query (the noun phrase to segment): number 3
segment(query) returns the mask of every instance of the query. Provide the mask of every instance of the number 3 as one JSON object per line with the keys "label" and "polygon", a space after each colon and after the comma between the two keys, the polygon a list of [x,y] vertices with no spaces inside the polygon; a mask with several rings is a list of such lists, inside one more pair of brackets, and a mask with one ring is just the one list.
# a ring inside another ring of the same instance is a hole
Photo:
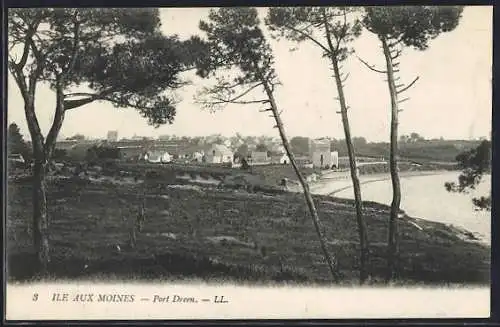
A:
{"label": "number 3", "polygon": [[33,299],[31,300],[36,301],[37,301],[38,297],[38,293],[34,293],[33,295]]}

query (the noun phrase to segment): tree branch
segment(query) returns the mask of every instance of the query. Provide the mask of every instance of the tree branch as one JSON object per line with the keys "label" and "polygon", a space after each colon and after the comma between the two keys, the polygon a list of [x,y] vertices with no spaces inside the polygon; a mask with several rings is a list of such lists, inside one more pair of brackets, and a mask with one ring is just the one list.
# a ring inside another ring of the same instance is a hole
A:
{"label": "tree branch", "polygon": [[257,87],[263,84],[261,83],[259,83],[249,88],[248,89],[237,96],[231,99],[227,100],[229,102],[233,102],[241,98],[250,92]]}
{"label": "tree branch", "polygon": [[33,148],[34,152],[42,151],[44,141],[43,137],[35,111],[34,94],[32,94],[28,88],[23,71],[16,66],[9,66],[12,70],[13,75],[23,97],[24,103],[24,110],[27,123],[29,131],[31,136]]}
{"label": "tree branch", "polygon": [[401,55],[402,51],[400,50],[394,50],[395,54],[393,55],[391,52],[391,58],[392,60],[396,59]]}
{"label": "tree branch", "polygon": [[64,117],[65,112],[64,103],[63,85],[61,85],[61,80],[58,79],[56,83],[56,108],[53,122],[49,132],[46,138],[44,146],[45,157],[48,161],[51,158],[55,145],[57,137],[63,123]]}
{"label": "tree branch", "polygon": [[46,64],[45,60],[45,56],[40,52],[32,38],[28,39],[31,47],[36,60],[36,67],[34,71],[31,71],[29,78],[29,92],[34,95],[36,85],[38,78]]}
{"label": "tree branch", "polygon": [[399,94],[407,90],[416,83],[416,82],[419,78],[419,76],[417,76],[410,84],[402,89],[397,91],[396,93]]}
{"label": "tree branch", "polygon": [[63,80],[71,73],[74,68],[78,54],[79,45],[80,33],[80,22],[78,19],[78,9],[75,9],[74,16],[74,30],[73,47],[71,56],[69,61],[68,66],[63,74]]}
{"label": "tree branch", "polygon": [[95,97],[84,98],[86,99],[70,100],[65,100],[64,102],[64,106],[65,110],[70,110],[84,105],[95,101],[101,98],[98,96],[93,96]]}
{"label": "tree branch", "polygon": [[[23,52],[20,60],[19,63],[14,63],[18,68],[23,69],[27,62],[29,55],[30,41],[32,41],[32,38],[36,31],[41,20],[37,20],[33,25],[26,24],[28,28],[26,32],[26,34],[24,38],[24,43]],[[13,21],[14,24],[18,27],[22,28],[20,24]]]}
{"label": "tree branch", "polygon": [[308,34],[304,32],[289,25],[285,25],[285,26],[293,31],[302,35],[307,38],[313,42],[317,45],[327,53],[330,53],[329,49],[322,44],[322,43],[318,41],[314,38]]}
{"label": "tree branch", "polygon": [[11,72],[18,87],[25,102],[29,101],[29,97],[28,86],[27,86],[25,77],[23,71],[16,64],[13,60],[9,60],[9,69]]}
{"label": "tree branch", "polygon": [[386,74],[387,72],[388,71],[384,71],[379,69],[374,68],[374,65],[370,65],[359,57],[359,56],[356,57],[367,67],[371,70],[376,72],[379,73]]}
{"label": "tree branch", "polygon": [[[249,88],[240,94],[232,98],[228,99],[224,99],[220,97],[213,95],[212,98],[218,101],[209,102],[211,101],[207,101],[204,103],[218,104],[227,103],[242,104],[263,103],[267,100],[242,101],[236,101],[246,95],[253,90],[259,86],[260,86],[264,83],[263,82],[259,82]],[[231,88],[242,84],[236,84],[226,88]]]}
{"label": "tree branch", "polygon": [[27,35],[24,44],[23,53],[19,62],[20,63],[14,63],[15,65],[21,69],[23,69],[27,62],[28,56],[29,56],[29,52],[30,44],[28,40],[31,37]]}
{"label": "tree branch", "polygon": [[403,34],[401,37],[397,39],[393,42],[388,44],[388,47],[391,48],[399,44],[400,44],[403,39]]}
{"label": "tree branch", "polygon": [[[345,37],[348,31],[347,26],[347,12],[345,8],[343,10],[343,19],[344,17],[342,33],[337,40],[337,43],[336,52],[338,52],[340,48],[340,45],[342,41]],[[324,16],[326,21],[326,15],[324,11]]]}
{"label": "tree branch", "polygon": [[76,93],[70,93],[64,94],[64,98],[80,96],[92,97],[97,95],[99,94],[92,93],[78,92]]}
{"label": "tree branch", "polygon": [[350,73],[347,73],[345,77],[341,80],[342,84],[347,80],[350,75]]}
{"label": "tree branch", "polygon": [[224,103],[241,104],[251,104],[260,103],[260,104],[268,102],[268,100],[266,99],[259,100],[243,101],[232,101],[214,97],[214,99],[218,100],[219,101],[208,102],[211,104],[220,104]]}
{"label": "tree branch", "polygon": [[110,99],[105,98],[114,92],[116,91],[112,88],[111,88],[96,94],[86,93],[70,93],[63,96],[63,98],[74,96],[87,96],[86,98],[74,100],[64,100],[64,110],[66,111],[72,109],[77,108],[86,104],[93,102],[97,100],[108,100]]}

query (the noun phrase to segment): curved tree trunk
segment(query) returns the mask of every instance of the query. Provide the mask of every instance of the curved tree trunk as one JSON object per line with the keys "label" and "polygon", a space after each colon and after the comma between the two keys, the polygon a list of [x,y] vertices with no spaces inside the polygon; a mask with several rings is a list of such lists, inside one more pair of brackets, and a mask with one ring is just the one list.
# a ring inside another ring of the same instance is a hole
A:
{"label": "curved tree trunk", "polygon": [[44,141],[35,113],[34,100],[34,95],[25,105],[25,113],[32,141],[34,159],[33,176],[33,243],[36,256],[38,272],[42,274],[47,273],[49,262],[50,264],[49,245],[49,219],[47,210],[46,183],[46,176],[48,165],[54,150],[57,137],[63,122],[64,118],[65,109],[64,109],[62,85],[58,83],[56,93],[56,106],[54,120],[45,142]]}
{"label": "curved tree trunk", "polygon": [[342,120],[348,152],[351,177],[353,185],[357,221],[360,246],[360,283],[364,284],[368,277],[367,265],[369,258],[369,246],[366,223],[363,217],[363,207],[359,179],[356,164],[356,160],[350,132],[350,127],[347,112],[347,107],[338,63],[334,58],[331,59],[334,72],[338,94],[338,98],[340,103]]}
{"label": "curved tree trunk", "polygon": [[394,72],[390,49],[385,39],[382,39],[382,45],[387,67],[387,78],[391,101],[391,118],[390,141],[390,170],[393,192],[393,196],[391,205],[389,225],[388,246],[388,268],[386,278],[388,281],[396,277],[397,268],[396,264],[399,252],[397,219],[400,210],[401,194],[401,190],[398,169],[398,115],[399,111],[397,93],[395,83]]}
{"label": "curved tree trunk", "polygon": [[[19,63],[13,61],[9,61],[9,68],[18,86],[24,101],[24,110],[26,119],[32,142],[33,160],[33,229],[33,243],[39,273],[46,274],[50,260],[49,249],[49,230],[46,194],[46,176],[48,165],[55,147],[56,140],[64,119],[65,110],[63,89],[65,76],[71,72],[75,63],[77,51],[79,28],[75,29],[75,49],[71,63],[64,74],[57,76],[56,95],[56,109],[53,123],[45,141],[41,131],[35,111],[35,96],[37,84],[45,66],[45,62],[42,60],[35,54],[35,69],[31,69],[29,76],[26,78],[24,71],[29,53],[29,44],[33,42],[32,38],[38,27],[41,21],[41,17],[33,25],[26,35],[23,57]],[[73,105],[72,108],[78,107]]]}
{"label": "curved tree trunk", "polygon": [[300,171],[297,164],[289,142],[284,130],[283,124],[281,120],[273,94],[267,82],[264,79],[263,84],[271,106],[271,110],[275,119],[283,145],[301,185],[303,189],[304,196],[310,212],[325,258],[327,262],[334,281],[340,281],[340,275],[338,271],[337,262],[335,257],[330,256],[327,246],[327,241],[322,231],[323,228],[307,183]]}

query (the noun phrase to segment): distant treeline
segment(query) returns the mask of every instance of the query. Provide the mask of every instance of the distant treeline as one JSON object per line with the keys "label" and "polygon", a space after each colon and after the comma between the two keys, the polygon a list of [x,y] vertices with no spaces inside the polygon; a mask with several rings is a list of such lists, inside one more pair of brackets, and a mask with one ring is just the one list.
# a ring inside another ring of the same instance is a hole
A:
{"label": "distant treeline", "polygon": [[[422,140],[414,142],[399,142],[399,155],[401,159],[431,161],[455,162],[457,155],[464,151],[477,147],[480,141],[460,141],[438,140]],[[382,158],[387,159],[389,156],[389,143],[382,142],[376,143],[369,143],[358,140],[354,144],[355,153],[359,156]],[[332,151],[338,151],[340,156],[347,156],[347,149],[344,140],[334,140],[331,144]]]}

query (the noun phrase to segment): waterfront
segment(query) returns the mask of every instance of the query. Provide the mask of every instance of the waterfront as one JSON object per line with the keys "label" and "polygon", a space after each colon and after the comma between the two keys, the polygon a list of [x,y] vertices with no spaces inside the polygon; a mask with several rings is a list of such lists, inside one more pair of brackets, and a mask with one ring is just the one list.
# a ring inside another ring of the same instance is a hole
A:
{"label": "waterfront", "polygon": [[[401,174],[401,186],[402,194],[401,209],[411,216],[452,225],[466,229],[474,233],[487,243],[491,241],[491,213],[486,211],[476,211],[472,203],[472,197],[486,195],[490,189],[491,183],[489,175],[484,178],[475,191],[467,194],[448,193],[444,187],[445,182],[456,181],[460,172],[430,172],[418,174]],[[372,201],[390,205],[392,198],[392,188],[389,174],[371,176],[367,175],[360,176],[362,196],[363,201]],[[311,190],[318,194],[331,194],[340,198],[353,198],[352,181],[348,180],[323,180],[312,186]]]}

